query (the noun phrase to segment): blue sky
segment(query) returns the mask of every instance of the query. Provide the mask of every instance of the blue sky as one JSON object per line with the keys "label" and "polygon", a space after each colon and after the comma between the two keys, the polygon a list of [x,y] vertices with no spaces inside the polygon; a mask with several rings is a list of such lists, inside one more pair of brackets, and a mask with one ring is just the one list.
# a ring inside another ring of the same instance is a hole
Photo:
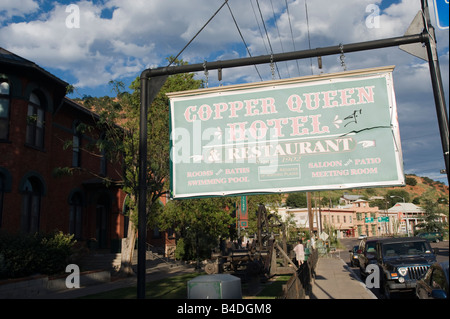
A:
{"label": "blue sky", "polygon": [[[166,57],[177,55],[180,51],[222,4],[224,0],[118,0],[86,1],[2,0],[0,7],[0,46],[36,63],[77,88],[72,97],[113,95],[107,82],[119,79],[128,85],[145,69],[167,65]],[[420,8],[420,0],[313,0],[229,0],[229,5],[252,56],[270,54],[269,47],[276,53],[321,47],[379,39],[403,35]],[[395,47],[355,53],[345,55],[346,68],[350,70],[390,65],[395,65],[394,77],[405,173],[428,177],[448,184],[446,175],[440,174],[440,170],[445,168],[427,62],[406,53]],[[226,5],[182,54],[181,58],[191,63],[239,58],[247,56],[247,51]],[[339,56],[323,57],[323,69],[319,70],[316,59],[311,59],[277,63],[276,79],[342,71]],[[216,71],[209,72],[209,87],[239,83],[255,82],[272,79],[270,65],[259,65],[257,73],[254,67],[223,70],[223,80],[219,84]],[[448,110],[449,47],[448,30],[440,30],[436,28],[439,56]],[[79,27],[74,29],[71,13],[69,5],[76,5],[79,11]],[[368,23],[374,5],[378,10],[378,25]],[[430,0],[432,23],[436,26],[432,0]],[[201,71],[196,78],[206,79]]]}

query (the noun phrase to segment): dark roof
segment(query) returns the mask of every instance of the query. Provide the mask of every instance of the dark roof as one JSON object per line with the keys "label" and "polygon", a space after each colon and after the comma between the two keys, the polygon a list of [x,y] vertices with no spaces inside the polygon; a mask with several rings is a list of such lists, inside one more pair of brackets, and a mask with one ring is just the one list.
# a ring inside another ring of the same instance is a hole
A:
{"label": "dark roof", "polygon": [[39,66],[33,62],[19,56],[1,47],[0,48],[0,63],[17,67],[23,67],[31,69],[39,72],[43,74],[60,85],[66,87],[69,85],[68,83],[55,76]]}
{"label": "dark roof", "polygon": [[427,241],[426,239],[419,237],[395,237],[397,238],[392,238],[380,239],[379,242],[382,243],[393,243],[408,242],[423,241]]}
{"label": "dark roof", "polygon": [[64,99],[64,103],[67,105],[72,107],[79,111],[80,111],[88,115],[93,116],[95,120],[97,120],[101,117],[98,114],[88,109],[82,105],[76,102],[69,98],[65,97]]}

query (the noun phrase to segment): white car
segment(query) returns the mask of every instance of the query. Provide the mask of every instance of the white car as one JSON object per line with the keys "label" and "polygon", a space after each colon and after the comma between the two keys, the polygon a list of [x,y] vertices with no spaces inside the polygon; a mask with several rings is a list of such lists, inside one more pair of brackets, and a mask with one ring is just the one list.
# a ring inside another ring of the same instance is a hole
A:
{"label": "white car", "polygon": [[367,238],[367,235],[363,234],[359,235],[358,239],[362,240],[363,239]]}

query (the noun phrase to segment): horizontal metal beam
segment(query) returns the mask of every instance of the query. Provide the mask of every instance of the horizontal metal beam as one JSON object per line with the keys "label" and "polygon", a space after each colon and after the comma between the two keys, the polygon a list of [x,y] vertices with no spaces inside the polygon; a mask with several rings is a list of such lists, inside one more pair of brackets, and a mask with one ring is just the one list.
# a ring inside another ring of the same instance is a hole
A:
{"label": "horizontal metal beam", "polygon": [[[302,59],[314,57],[332,55],[341,53],[341,45],[283,53],[243,58],[212,62],[208,62],[197,64],[163,67],[152,69],[147,69],[142,72],[141,76],[149,78],[159,76],[193,72],[204,71],[206,66],[207,70],[212,70],[239,67],[251,65],[264,64],[273,62],[277,62]],[[369,41],[342,45],[343,51],[345,53],[355,52],[397,46],[405,44],[416,43],[420,42],[425,43],[427,37],[423,34],[405,36]]]}

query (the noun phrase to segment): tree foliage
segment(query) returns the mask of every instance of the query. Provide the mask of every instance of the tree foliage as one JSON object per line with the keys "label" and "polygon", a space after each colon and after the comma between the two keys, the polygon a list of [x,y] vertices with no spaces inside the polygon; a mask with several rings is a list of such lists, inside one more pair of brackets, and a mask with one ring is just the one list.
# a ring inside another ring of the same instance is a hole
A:
{"label": "tree foliage", "polygon": [[419,223],[414,226],[422,232],[442,232],[446,228],[448,228],[448,222],[442,222],[440,217],[443,215],[448,217],[448,208],[446,208],[438,201],[434,200],[431,193],[425,193],[421,201],[422,207],[425,212],[425,216],[423,222]]}
{"label": "tree foliage", "polygon": [[218,245],[219,238],[226,238],[230,237],[230,230],[236,220],[232,217],[233,209],[233,204],[230,197],[220,198],[188,199],[168,202],[162,213],[158,218],[159,227],[164,230],[173,229],[176,233],[178,238],[184,239],[179,241],[180,247],[177,248],[180,257],[187,259],[200,256],[209,258],[211,249]]}

